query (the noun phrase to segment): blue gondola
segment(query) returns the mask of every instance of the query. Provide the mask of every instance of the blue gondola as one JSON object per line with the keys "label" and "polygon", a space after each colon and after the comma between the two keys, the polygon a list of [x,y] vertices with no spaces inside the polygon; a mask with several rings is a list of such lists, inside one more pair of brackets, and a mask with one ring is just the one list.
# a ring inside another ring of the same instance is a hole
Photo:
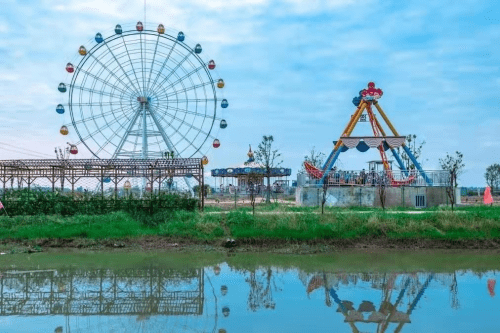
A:
{"label": "blue gondola", "polygon": [[108,177],[107,177],[103,179],[103,182],[106,183],[110,183],[111,181],[112,180]]}
{"label": "blue gondola", "polygon": [[202,52],[202,48],[200,44],[198,44],[196,45],[194,50],[196,54],[200,54]]}
{"label": "blue gondola", "polygon": [[104,39],[103,38],[101,33],[97,33],[95,37],[96,42],[99,43],[103,42]]}
{"label": "blue gondola", "polygon": [[225,129],[227,127],[227,123],[226,120],[222,119],[220,122],[220,127],[221,129]]}
{"label": "blue gondola", "polygon": [[228,107],[228,103],[227,99],[223,99],[221,102],[221,106],[222,108],[226,108]]}
{"label": "blue gondola", "polygon": [[185,36],[183,32],[182,31],[178,33],[177,40],[182,42],[183,41],[185,40]]}
{"label": "blue gondola", "polygon": [[121,25],[117,24],[119,25],[116,25],[115,29],[115,33],[118,34],[122,34],[122,29]]}
{"label": "blue gondola", "polygon": [[66,92],[67,88],[66,90],[66,85],[64,83],[60,83],[58,87],[58,90],[63,93]]}
{"label": "blue gondola", "polygon": [[65,110],[62,104],[58,104],[60,105],[57,105],[56,110],[56,111],[58,114],[62,114],[66,111]]}

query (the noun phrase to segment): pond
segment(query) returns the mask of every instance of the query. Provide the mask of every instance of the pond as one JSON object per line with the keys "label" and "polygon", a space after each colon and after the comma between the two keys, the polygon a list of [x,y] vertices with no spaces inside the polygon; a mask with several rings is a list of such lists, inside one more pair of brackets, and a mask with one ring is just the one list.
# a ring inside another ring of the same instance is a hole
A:
{"label": "pond", "polygon": [[500,265],[497,253],[419,252],[415,253],[354,251],[329,254],[301,256],[285,255],[201,253],[44,253],[29,255],[5,255],[0,257],[0,332],[214,332],[218,333],[245,332],[500,332],[498,319],[500,304],[497,285]]}

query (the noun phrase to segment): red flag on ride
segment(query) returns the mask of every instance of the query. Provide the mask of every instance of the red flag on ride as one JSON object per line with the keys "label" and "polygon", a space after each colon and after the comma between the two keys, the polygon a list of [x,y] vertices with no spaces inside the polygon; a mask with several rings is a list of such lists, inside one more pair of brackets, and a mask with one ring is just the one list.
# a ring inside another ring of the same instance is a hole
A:
{"label": "red flag on ride", "polygon": [[484,204],[491,204],[493,203],[493,199],[491,194],[491,190],[490,187],[486,187],[484,194]]}

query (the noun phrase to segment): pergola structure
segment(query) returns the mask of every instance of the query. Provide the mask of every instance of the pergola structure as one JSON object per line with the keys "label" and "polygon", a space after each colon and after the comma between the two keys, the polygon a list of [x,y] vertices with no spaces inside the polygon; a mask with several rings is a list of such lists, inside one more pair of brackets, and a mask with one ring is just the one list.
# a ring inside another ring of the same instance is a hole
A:
{"label": "pergola structure", "polygon": [[[104,193],[104,183],[111,183],[114,187],[115,193],[118,189],[118,184],[128,179],[135,178],[145,179],[152,190],[156,189],[161,190],[163,183],[172,178],[179,177],[187,179],[194,178],[202,189],[204,184],[203,175],[203,166],[201,158],[174,158],[170,159],[45,159],[13,160],[0,160],[0,179],[4,193],[9,182],[13,188],[13,181],[17,180],[19,186],[26,186],[29,190],[36,181],[48,180],[53,191],[57,188],[64,190],[65,180],[71,185],[71,193],[75,192],[75,185],[84,179],[94,179],[100,187],[100,192]],[[204,199],[200,190],[200,200]]]}

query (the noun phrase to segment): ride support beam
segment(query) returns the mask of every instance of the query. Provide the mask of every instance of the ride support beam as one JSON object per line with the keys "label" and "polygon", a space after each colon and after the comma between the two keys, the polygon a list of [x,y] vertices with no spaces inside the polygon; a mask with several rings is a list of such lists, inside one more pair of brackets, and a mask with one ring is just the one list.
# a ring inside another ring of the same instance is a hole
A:
{"label": "ride support beam", "polygon": [[[366,106],[366,102],[362,100],[355,112],[351,117],[347,125],[342,133],[342,134],[347,133],[347,132],[353,123],[353,120],[357,117],[359,120],[358,113],[361,112],[361,114]],[[325,170],[331,159],[335,153],[336,150],[340,147],[341,143],[340,137],[332,151],[326,160],[321,170]]]}
{"label": "ride support beam", "polygon": [[333,166],[341,152],[341,148],[338,148],[335,152],[334,156],[333,157],[326,167],[323,171],[323,175],[320,181],[320,185],[324,183],[324,179],[328,176],[329,172],[329,171]]}
{"label": "ride support beam", "polygon": [[[349,136],[352,132],[363,111],[365,110],[366,106],[366,102],[362,101],[354,114],[351,118],[349,122],[346,127],[342,133],[342,136]],[[341,139],[339,139],[334,147],[334,151],[338,149],[342,143]]]}
{"label": "ride support beam", "polygon": [[396,130],[388,118],[383,110],[380,106],[377,101],[373,101],[373,103],[388,126],[391,130],[392,132],[395,136],[399,136],[398,132]]}
{"label": "ride support beam", "polygon": [[[340,138],[339,138],[323,167],[323,175],[320,181],[320,184],[323,184],[325,178],[328,174],[329,170],[332,168],[338,157],[341,151],[341,146],[342,142]],[[361,115],[367,106],[366,102],[362,101],[359,106],[355,113],[351,118],[346,128],[342,134],[342,136],[349,136],[352,132]]]}
{"label": "ride support beam", "polygon": [[406,145],[402,145],[403,148],[411,160],[422,176],[425,180],[428,185],[432,186],[432,182],[425,173],[420,165],[410,150]]}
{"label": "ride support beam", "polygon": [[[408,171],[404,165],[404,164],[401,158],[397,152],[394,148],[390,148],[393,155],[397,161],[398,164],[400,168],[407,177],[409,176]],[[386,137],[387,136],[385,131],[382,127],[375,114],[373,114],[373,117],[377,127],[384,137]]]}
{"label": "ride support beam", "polygon": [[[425,180],[428,185],[432,186],[432,182],[425,173],[420,165],[405,143],[403,143],[402,146],[405,151],[411,160],[422,176]],[[399,136],[398,132],[396,130],[382,109],[378,104],[378,102],[374,101],[374,104],[377,109],[395,136]]]}

